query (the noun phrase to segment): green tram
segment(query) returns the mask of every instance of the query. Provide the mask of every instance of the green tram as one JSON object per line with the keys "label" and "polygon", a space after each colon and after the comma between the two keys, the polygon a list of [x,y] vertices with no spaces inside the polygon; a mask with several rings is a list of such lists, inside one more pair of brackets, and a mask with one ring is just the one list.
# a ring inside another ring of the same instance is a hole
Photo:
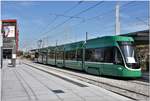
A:
{"label": "green tram", "polygon": [[38,59],[37,59],[39,63],[54,65],[63,68],[63,67],[75,69],[84,71],[91,74],[100,75],[105,75],[121,77],[141,77],[141,69],[138,62],[134,48],[134,42],[133,38],[129,37],[119,36],[106,36],[104,37],[87,40],[86,42],[82,41],[68,44],[66,44],[54,47],[50,47],[39,49],[38,50]]}

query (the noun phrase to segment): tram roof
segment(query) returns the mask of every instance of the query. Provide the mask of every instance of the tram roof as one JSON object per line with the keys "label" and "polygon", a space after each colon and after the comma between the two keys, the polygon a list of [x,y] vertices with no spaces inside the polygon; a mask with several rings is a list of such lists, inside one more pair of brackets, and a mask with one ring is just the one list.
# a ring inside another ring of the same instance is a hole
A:
{"label": "tram roof", "polygon": [[70,44],[65,44],[64,47],[66,51],[79,49],[83,47],[84,43],[84,41],[78,41],[80,42],[68,43]]}
{"label": "tram roof", "polygon": [[92,48],[103,47],[115,46],[119,45],[115,42],[120,41],[134,41],[132,37],[118,36],[103,36],[105,37],[100,37],[93,39],[87,40],[87,42],[85,46],[87,47],[85,48]]}
{"label": "tram roof", "polygon": [[103,36],[105,37],[100,37],[88,40],[87,39],[87,43],[92,42],[106,42],[119,41],[134,41],[132,37],[120,36]]}
{"label": "tram roof", "polygon": [[[100,37],[92,39],[87,40],[86,46],[87,48],[90,47],[88,48],[98,46],[102,45],[101,46],[101,47],[106,46],[110,46],[114,45],[116,41],[134,41],[132,37],[120,36],[103,36],[105,37]],[[63,50],[65,47],[65,51],[74,50],[79,49],[83,47],[85,42],[84,41],[80,41],[78,42],[70,43],[62,45],[58,45],[57,48],[57,49],[61,50]],[[48,50],[48,49],[53,50],[55,50],[56,48],[56,46],[51,46],[47,47],[38,49],[42,52],[44,52]]]}

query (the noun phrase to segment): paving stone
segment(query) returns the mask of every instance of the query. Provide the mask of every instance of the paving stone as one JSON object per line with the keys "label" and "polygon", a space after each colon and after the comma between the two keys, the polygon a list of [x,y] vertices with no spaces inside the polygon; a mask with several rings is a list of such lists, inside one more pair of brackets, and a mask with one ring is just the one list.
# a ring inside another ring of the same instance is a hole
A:
{"label": "paving stone", "polygon": [[[131,99],[129,99],[113,93],[102,88],[77,80],[74,78],[65,77],[70,80],[71,80],[71,82],[55,76],[33,68],[23,64],[19,65],[17,64],[15,68],[13,68],[7,67],[7,63],[5,60],[4,64],[5,64],[3,69],[2,70],[2,101],[122,101],[127,101]],[[83,85],[87,85],[87,87],[82,87],[72,82],[75,82],[83,84]],[[66,76],[61,74],[62,78]],[[61,91],[63,92],[58,92]]]}

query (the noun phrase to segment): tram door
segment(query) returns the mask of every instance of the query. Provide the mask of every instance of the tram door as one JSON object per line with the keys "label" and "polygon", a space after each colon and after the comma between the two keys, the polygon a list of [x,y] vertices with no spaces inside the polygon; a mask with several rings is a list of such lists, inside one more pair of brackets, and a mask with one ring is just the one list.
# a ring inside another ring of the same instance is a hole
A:
{"label": "tram door", "polygon": [[119,65],[123,64],[123,61],[120,53],[118,49],[114,47],[109,47],[111,48],[106,48],[104,51],[104,60],[105,62],[103,66],[103,72],[104,74],[118,76],[120,72],[118,72],[118,69]]}

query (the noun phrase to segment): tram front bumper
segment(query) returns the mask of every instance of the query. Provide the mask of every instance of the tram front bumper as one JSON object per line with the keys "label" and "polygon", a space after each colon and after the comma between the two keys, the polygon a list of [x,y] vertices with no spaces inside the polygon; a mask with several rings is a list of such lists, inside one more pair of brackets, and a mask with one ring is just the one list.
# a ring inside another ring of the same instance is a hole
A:
{"label": "tram front bumper", "polygon": [[122,72],[122,76],[125,77],[141,77],[142,75],[141,70],[132,70],[124,69]]}

